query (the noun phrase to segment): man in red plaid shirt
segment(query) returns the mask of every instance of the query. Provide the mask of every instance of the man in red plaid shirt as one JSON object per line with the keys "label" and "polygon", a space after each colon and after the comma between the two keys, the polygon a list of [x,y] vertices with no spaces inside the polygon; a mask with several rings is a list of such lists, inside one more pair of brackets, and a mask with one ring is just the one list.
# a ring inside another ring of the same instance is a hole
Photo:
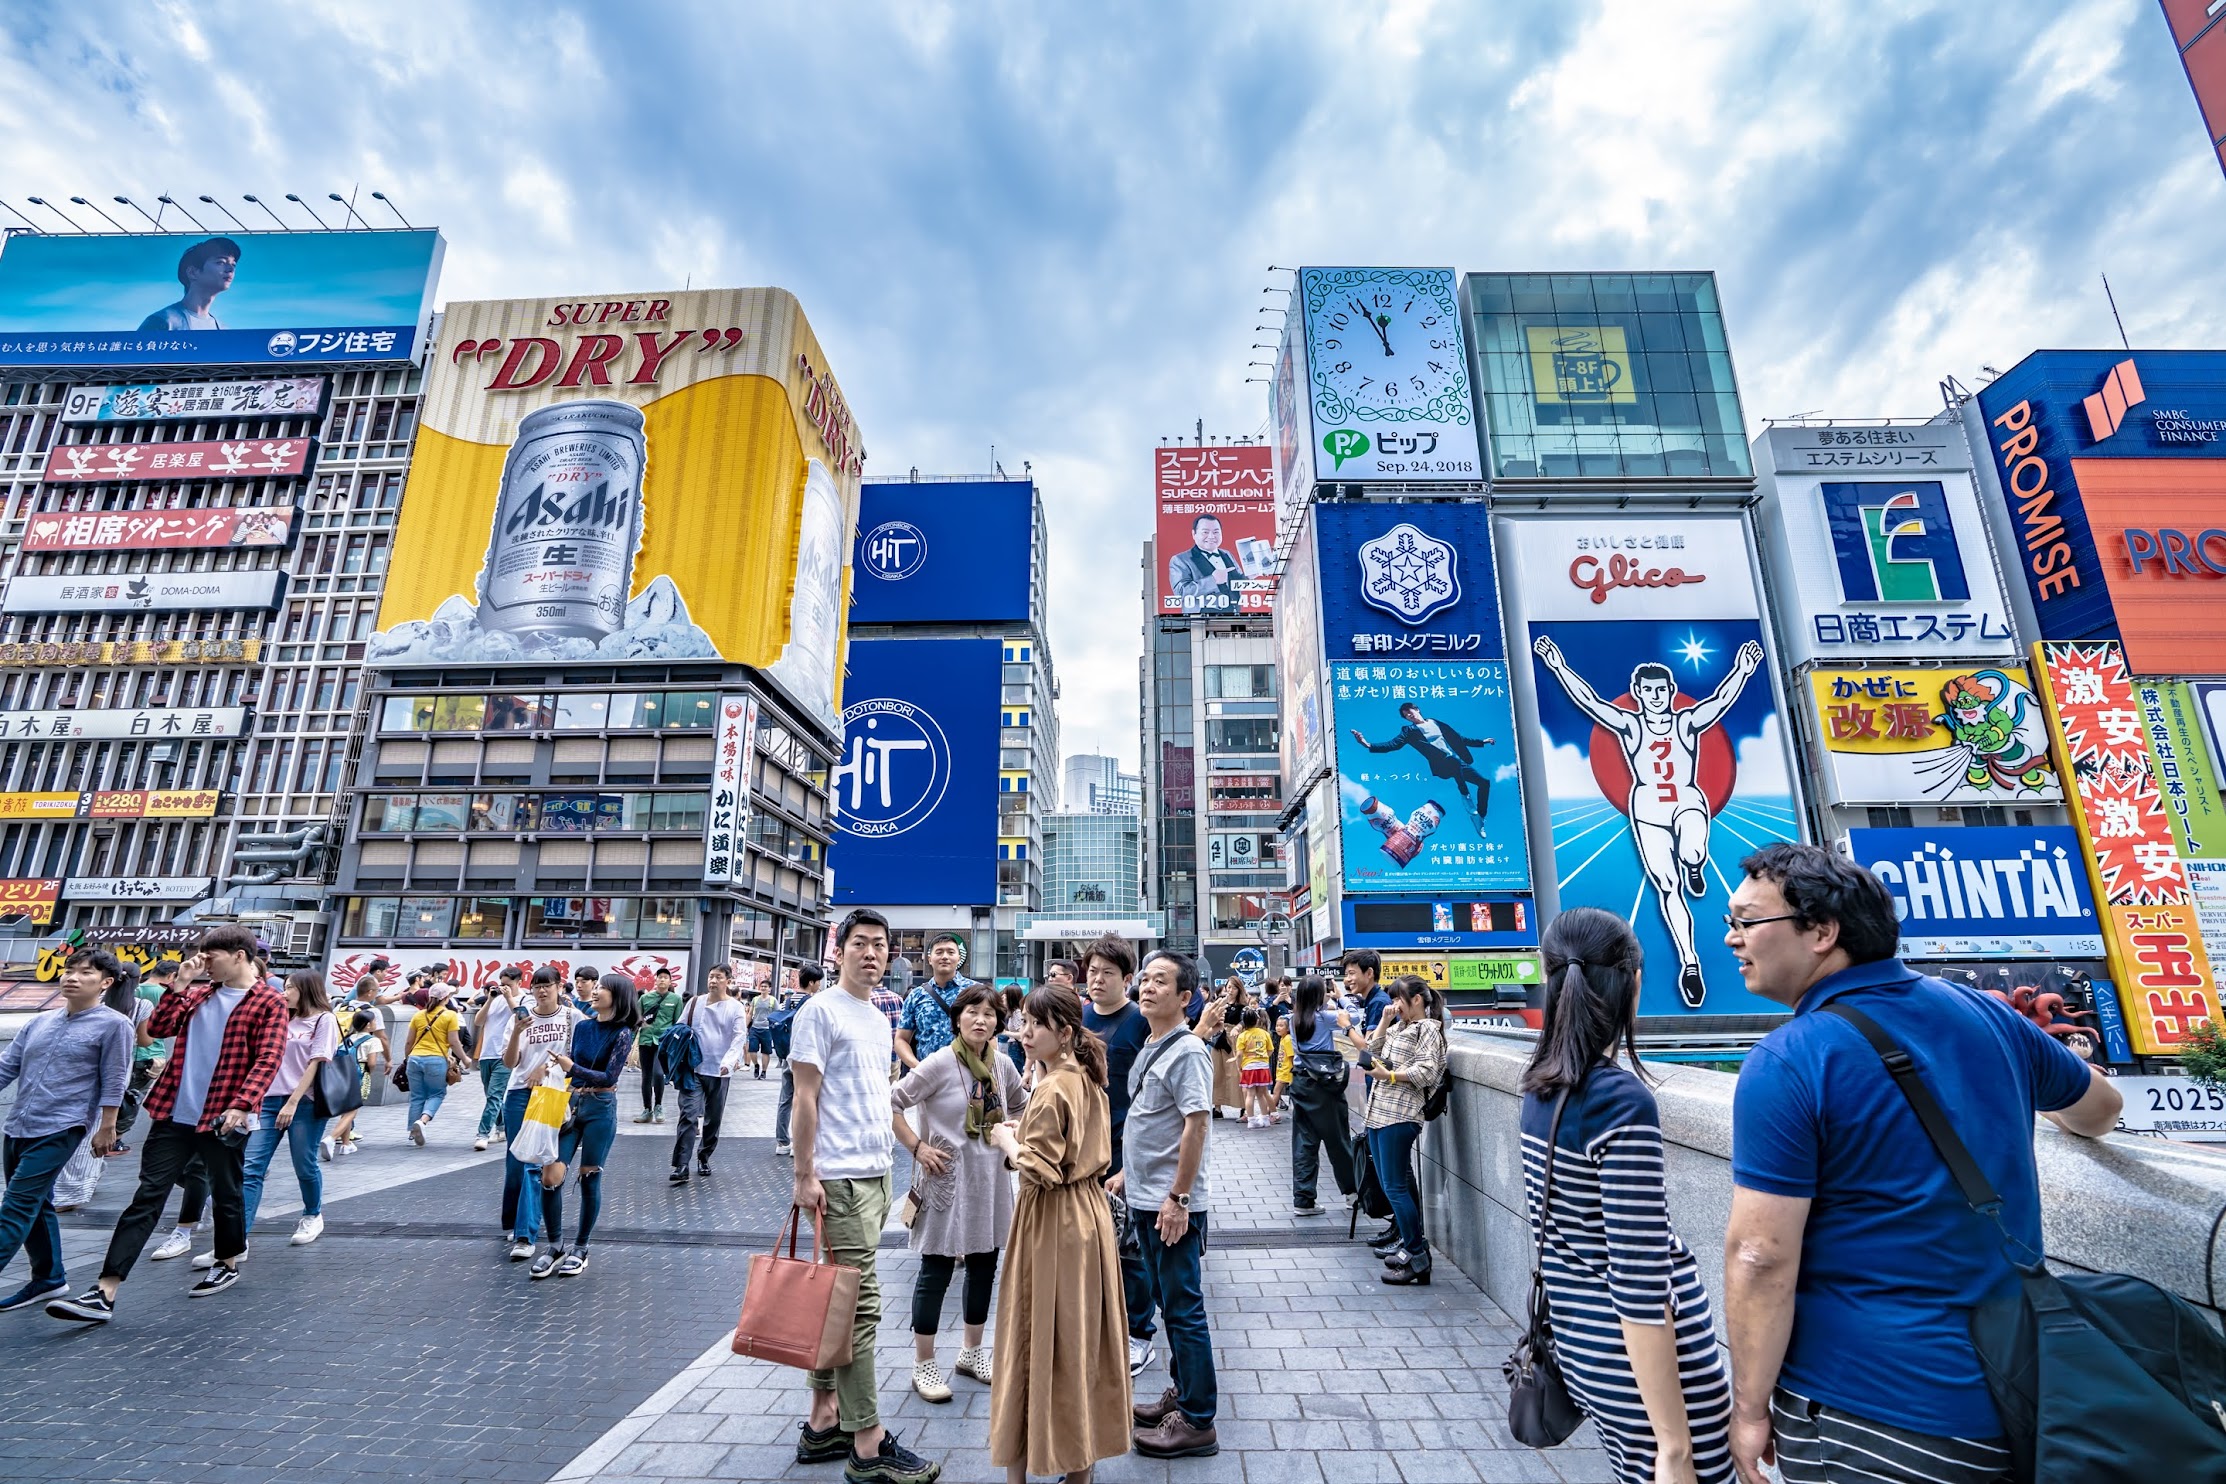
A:
{"label": "man in red plaid shirt", "polygon": [[144,1028],[152,1038],[177,1037],[167,1066],[142,1105],[150,1126],[141,1145],[141,1176],[134,1199],[116,1224],[98,1284],[74,1298],[59,1298],[46,1305],[50,1316],[88,1323],[104,1323],[113,1317],[115,1296],[159,1221],[170,1191],[197,1155],[206,1170],[215,1214],[215,1262],[189,1292],[196,1297],[220,1293],[239,1279],[238,1262],[247,1249],[242,1188],[244,1145],[284,1051],[288,1014],[285,998],[260,975],[253,932],[229,923],[207,931],[171,989],[158,1001]]}

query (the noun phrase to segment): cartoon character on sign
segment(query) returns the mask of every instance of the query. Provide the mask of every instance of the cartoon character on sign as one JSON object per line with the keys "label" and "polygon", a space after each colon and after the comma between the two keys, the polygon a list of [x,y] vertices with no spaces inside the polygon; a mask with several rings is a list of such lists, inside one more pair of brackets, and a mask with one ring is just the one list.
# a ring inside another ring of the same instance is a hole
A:
{"label": "cartoon character on sign", "polygon": [[[1698,702],[1679,694],[1673,672],[1660,662],[1641,663],[1631,673],[1628,694],[1609,703],[1571,670],[1552,638],[1540,636],[1533,650],[1580,710],[1594,722],[1593,770],[1607,796],[1627,817],[1639,862],[1656,894],[1660,914],[1680,960],[1678,994],[1688,1009],[1700,1009],[1706,995],[1687,895],[1705,896],[1711,818],[1732,792],[1736,771],[1733,751],[1718,727],[1763,661],[1761,645],[1748,640],[1739,647],[1730,673],[1711,696]],[[1603,757],[1602,733],[1620,754],[1620,768],[1608,771],[1613,754]],[[1627,795],[1619,800],[1609,785],[1628,779]]]}
{"label": "cartoon character on sign", "polygon": [[1948,731],[1952,739],[1936,759],[1917,765],[1927,792],[1951,793],[1960,784],[2012,793],[2045,790],[2051,781],[2044,722],[2032,692],[1998,669],[1954,676],[1941,690],[1944,713],[1932,719]]}

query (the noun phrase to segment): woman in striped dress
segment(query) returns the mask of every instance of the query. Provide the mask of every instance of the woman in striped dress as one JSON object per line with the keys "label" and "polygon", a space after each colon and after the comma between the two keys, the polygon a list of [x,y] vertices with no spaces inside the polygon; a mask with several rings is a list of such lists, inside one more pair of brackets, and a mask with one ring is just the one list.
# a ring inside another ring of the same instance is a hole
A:
{"label": "woman in striped dress", "polygon": [[[1594,1422],[1619,1484],[1716,1484],[1734,1477],[1728,1446],[1729,1387],[1716,1346],[1708,1299],[1692,1255],[1668,1224],[1658,1107],[1640,1075],[1633,1031],[1643,953],[1628,923],[1599,909],[1574,908],[1558,916],[1543,937],[1548,992],[1536,1051],[1525,1075],[1521,1123],[1527,1210],[1540,1245],[1554,1349],[1572,1397]],[[1541,1211],[1547,1158],[1554,1159],[1551,1210]],[[1564,1102],[1558,1138],[1551,1135],[1557,1104]]]}

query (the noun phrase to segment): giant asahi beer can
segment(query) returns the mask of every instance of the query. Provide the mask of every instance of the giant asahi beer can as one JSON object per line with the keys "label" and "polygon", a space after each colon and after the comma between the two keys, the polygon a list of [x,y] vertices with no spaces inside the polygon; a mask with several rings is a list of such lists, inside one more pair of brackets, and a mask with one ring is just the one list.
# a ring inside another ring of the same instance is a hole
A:
{"label": "giant asahi beer can", "polygon": [[490,542],[481,574],[479,621],[484,629],[598,641],[622,629],[643,529],[642,489],[646,466],[644,419],[640,409],[615,400],[587,399],[540,408],[522,418],[504,464]]}

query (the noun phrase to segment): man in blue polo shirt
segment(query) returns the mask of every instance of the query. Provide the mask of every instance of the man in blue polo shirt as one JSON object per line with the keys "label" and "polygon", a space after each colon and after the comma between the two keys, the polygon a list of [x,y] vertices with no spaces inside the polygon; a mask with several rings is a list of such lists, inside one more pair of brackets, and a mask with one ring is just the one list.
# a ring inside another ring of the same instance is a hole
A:
{"label": "man in blue polo shirt", "polygon": [[1735,1188],[1726,1240],[1725,1312],[1735,1378],[1731,1446],[1742,1479],[1762,1484],[1761,1464],[1774,1457],[1789,1484],[1819,1479],[1988,1484],[2009,1478],[2010,1456],[1967,1329],[1971,1308],[2015,1279],[2000,1230],[1970,1208],[1877,1053],[1853,1025],[1819,1008],[1835,1000],[1860,1009],[1900,1043],[2003,1199],[2001,1227],[2036,1254],[2043,1246],[2032,1122],[2037,1110],[2071,1133],[2097,1138],[2115,1127],[2122,1099],[2108,1081],[2023,1017],[1988,996],[1915,973],[1893,956],[1899,939],[1893,900],[1878,879],[1840,856],[1812,846],[1774,845],[1744,860],[1745,881],[1731,897],[1726,936],[1748,989],[1796,1012],[1752,1051],[1736,1084],[1732,1159]]}

